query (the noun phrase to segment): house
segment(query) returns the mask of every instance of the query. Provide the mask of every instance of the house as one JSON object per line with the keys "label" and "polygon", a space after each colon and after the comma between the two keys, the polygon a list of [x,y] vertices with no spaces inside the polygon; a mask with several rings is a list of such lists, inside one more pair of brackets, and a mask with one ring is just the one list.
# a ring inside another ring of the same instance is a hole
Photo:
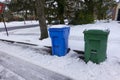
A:
{"label": "house", "polygon": [[120,0],[119,1],[117,5],[117,7],[116,5],[113,9],[113,20],[115,20],[120,21]]}

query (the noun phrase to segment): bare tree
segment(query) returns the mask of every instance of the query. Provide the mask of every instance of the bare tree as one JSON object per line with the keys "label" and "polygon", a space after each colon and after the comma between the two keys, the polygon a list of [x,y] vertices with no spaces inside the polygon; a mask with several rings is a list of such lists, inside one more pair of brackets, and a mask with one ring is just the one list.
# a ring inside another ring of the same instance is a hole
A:
{"label": "bare tree", "polygon": [[48,32],[47,28],[45,15],[44,10],[44,6],[45,0],[36,0],[36,6],[37,12],[37,16],[39,20],[39,24],[41,33],[40,36],[40,40],[44,39],[48,37]]}

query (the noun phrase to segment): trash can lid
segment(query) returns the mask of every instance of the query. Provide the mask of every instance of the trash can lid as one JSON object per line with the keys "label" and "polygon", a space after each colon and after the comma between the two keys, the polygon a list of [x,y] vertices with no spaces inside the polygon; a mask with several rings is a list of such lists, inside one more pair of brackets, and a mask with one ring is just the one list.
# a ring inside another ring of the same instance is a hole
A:
{"label": "trash can lid", "polygon": [[96,34],[109,34],[110,30],[107,28],[96,27],[92,28],[94,27],[86,29],[85,29],[83,33],[87,33]]}
{"label": "trash can lid", "polygon": [[66,25],[54,25],[50,27],[49,30],[50,31],[62,31],[68,29],[70,29],[70,27]]}
{"label": "trash can lid", "polygon": [[70,27],[67,25],[54,25],[49,28],[61,28]]}

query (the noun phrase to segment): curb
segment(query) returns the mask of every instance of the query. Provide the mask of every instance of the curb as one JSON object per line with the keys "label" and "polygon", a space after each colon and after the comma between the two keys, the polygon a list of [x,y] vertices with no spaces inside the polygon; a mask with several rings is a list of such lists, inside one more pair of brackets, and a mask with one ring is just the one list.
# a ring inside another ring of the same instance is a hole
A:
{"label": "curb", "polygon": [[30,43],[17,41],[9,40],[4,39],[0,39],[0,41],[4,41],[14,43],[22,44],[34,46],[38,46],[38,45]]}
{"label": "curb", "polygon": [[[33,46],[37,46],[39,45],[35,44],[24,42],[16,41],[10,40],[0,39],[0,41],[3,41],[13,43],[23,44]],[[80,55],[79,58],[84,60],[84,56],[80,56],[83,55],[84,55],[84,51],[74,50],[73,51]],[[49,49],[45,50],[46,51],[52,55],[52,47],[50,46],[43,46]],[[68,54],[71,49],[69,47],[67,52]]]}

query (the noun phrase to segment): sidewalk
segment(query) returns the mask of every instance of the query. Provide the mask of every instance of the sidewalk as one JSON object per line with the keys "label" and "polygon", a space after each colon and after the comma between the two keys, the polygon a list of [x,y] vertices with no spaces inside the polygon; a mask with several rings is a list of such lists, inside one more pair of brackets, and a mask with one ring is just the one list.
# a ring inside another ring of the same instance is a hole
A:
{"label": "sidewalk", "polygon": [[[8,79],[10,80],[73,80],[69,78],[60,74],[56,73],[41,67],[26,61],[18,58],[19,57],[15,57],[7,54],[8,53],[0,52],[0,63],[1,65],[14,73],[14,76],[15,74],[18,76],[15,76],[15,79],[13,78],[14,79],[7,78],[3,80],[8,80]],[[6,75],[3,75],[3,76],[1,74],[1,78]],[[11,74],[7,75],[10,76],[10,75]],[[21,79],[18,78],[20,77]]]}
{"label": "sidewalk", "polygon": [[20,76],[12,71],[4,67],[0,64],[0,80],[26,80]]}

